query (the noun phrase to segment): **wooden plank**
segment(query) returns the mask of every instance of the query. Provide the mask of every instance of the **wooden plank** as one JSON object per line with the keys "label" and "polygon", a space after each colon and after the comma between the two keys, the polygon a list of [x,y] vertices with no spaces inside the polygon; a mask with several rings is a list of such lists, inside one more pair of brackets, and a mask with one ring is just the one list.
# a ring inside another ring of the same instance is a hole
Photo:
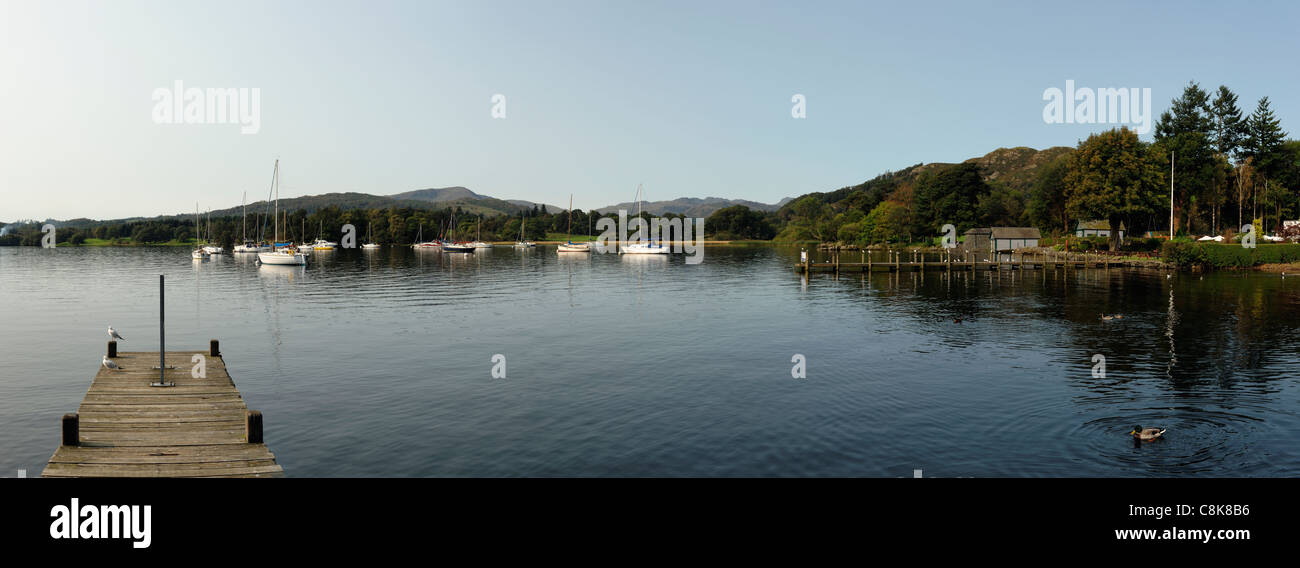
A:
{"label": "wooden plank", "polygon": [[43,475],[47,477],[196,477],[264,474],[283,474],[283,469],[272,460],[247,460],[243,462],[223,463],[178,464],[74,464],[56,463],[48,465]]}

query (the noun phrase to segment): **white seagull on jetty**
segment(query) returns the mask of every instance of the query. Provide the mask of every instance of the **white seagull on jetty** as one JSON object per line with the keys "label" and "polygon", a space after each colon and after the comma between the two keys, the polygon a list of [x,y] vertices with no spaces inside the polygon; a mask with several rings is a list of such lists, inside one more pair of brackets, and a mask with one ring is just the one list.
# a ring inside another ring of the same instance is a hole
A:
{"label": "white seagull on jetty", "polygon": [[119,370],[120,368],[116,363],[111,360],[105,355],[102,360],[102,366],[111,370]]}
{"label": "white seagull on jetty", "polygon": [[108,326],[107,332],[110,336],[111,339],[120,340],[125,340],[112,326]]}

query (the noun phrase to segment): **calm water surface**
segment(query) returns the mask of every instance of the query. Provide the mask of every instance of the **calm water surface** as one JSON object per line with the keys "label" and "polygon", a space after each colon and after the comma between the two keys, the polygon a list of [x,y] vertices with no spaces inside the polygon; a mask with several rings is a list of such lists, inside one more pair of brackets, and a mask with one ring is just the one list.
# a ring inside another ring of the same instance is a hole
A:
{"label": "calm water surface", "polygon": [[[126,337],[121,350],[157,350],[157,275],[167,277],[167,340],[172,349],[205,349],[208,338],[220,338],[230,372],[251,408],[264,411],[268,443],[289,476],[911,476],[916,468],[928,476],[1289,476],[1300,473],[1300,279],[1255,273],[1181,274],[1116,270],[846,275],[803,278],[791,272],[798,248],[710,247],[700,266],[675,258],[557,255],[551,246],[531,250],[493,249],[466,256],[396,249],[317,252],[308,267],[257,267],[249,257],[229,255],[195,263],[184,248],[0,249],[0,475],[37,475],[59,442],[59,416],[76,408],[99,364],[110,323]],[[1167,439],[1137,446],[1125,435],[1134,424],[1168,427]],[[807,380],[790,378],[795,353],[807,357]],[[507,379],[490,377],[495,353],[507,357]],[[1093,378],[1094,356],[1105,356],[1105,378]],[[1102,314],[1124,314],[1123,320],[1101,321]]]}

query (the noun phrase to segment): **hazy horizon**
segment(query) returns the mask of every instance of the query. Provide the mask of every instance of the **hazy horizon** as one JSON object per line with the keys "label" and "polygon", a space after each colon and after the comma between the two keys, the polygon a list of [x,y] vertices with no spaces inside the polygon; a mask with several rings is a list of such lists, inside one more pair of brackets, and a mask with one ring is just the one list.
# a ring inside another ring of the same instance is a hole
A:
{"label": "hazy horizon", "polygon": [[[1234,89],[1246,114],[1266,95],[1284,128],[1294,129],[1300,114],[1287,58],[1300,44],[1291,31],[1299,9],[1287,3],[1259,3],[1225,12],[1221,4],[1101,2],[1081,14],[1073,6],[1004,1],[995,5],[732,2],[563,2],[559,4],[446,2],[37,2],[0,0],[0,126],[0,219],[112,219],[224,208],[265,198],[274,161],[281,160],[282,198],[340,192],[389,195],[417,189],[459,186],[501,199],[567,204],[586,210],[629,201],[640,182],[652,201],[707,196],[772,203],[813,191],[830,191],[921,162],[959,162],[1002,147],[1062,147],[1117,124],[1048,124],[1043,118],[1045,88],[1149,88],[1156,117],[1190,80],[1211,91],[1222,83]],[[200,89],[258,89],[257,133],[241,134],[241,124],[159,124],[155,91],[177,83]],[[795,94],[804,95],[806,118],[792,118]],[[493,118],[498,93],[505,96],[505,118]]]}

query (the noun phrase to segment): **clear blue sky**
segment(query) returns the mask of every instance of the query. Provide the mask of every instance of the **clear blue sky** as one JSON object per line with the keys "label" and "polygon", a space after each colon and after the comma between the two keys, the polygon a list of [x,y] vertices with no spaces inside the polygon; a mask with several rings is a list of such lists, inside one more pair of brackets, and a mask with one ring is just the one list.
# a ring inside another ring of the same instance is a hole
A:
{"label": "clear blue sky", "polygon": [[[1004,146],[1069,146],[1106,125],[1045,124],[1043,91],[1072,79],[1081,87],[1150,87],[1157,116],[1191,79],[1210,90],[1224,83],[1236,90],[1247,113],[1266,94],[1287,131],[1300,131],[1298,9],[1293,2],[652,2],[648,1],[268,2],[64,2],[0,0],[0,220],[155,215],[237,205],[245,190],[251,200],[265,198],[274,159],[282,159],[284,196],[346,191],[391,194],[418,188],[462,185],[493,196],[565,204],[571,191],[581,209],[627,201],[642,182],[650,199],[715,196],[770,202],[802,193],[835,189],[919,162],[958,161]],[[155,124],[152,91],[180,79],[189,87],[253,87],[261,89],[261,130],[246,136],[234,125]],[[791,96],[807,96],[807,119],[791,118]],[[491,118],[492,95],[507,95],[506,119]]]}

